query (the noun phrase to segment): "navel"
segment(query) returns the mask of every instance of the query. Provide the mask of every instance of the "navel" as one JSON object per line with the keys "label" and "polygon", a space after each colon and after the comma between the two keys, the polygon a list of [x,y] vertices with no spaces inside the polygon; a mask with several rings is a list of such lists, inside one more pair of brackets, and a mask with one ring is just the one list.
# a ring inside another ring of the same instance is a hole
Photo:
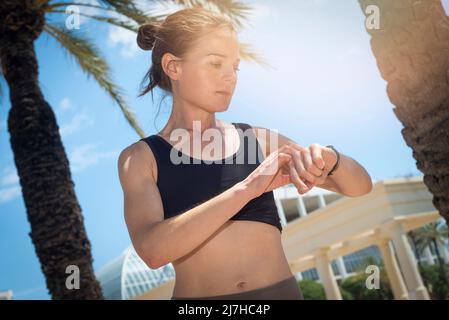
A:
{"label": "navel", "polygon": [[246,288],[246,282],[238,282],[237,284],[237,288],[242,289]]}

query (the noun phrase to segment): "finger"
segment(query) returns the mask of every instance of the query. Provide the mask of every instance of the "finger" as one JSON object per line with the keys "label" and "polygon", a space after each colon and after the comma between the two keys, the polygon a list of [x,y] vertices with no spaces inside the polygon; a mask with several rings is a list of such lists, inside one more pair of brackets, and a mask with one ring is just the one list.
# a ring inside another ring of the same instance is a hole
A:
{"label": "finger", "polygon": [[317,144],[312,144],[310,147],[310,151],[312,156],[312,160],[315,165],[321,170],[323,171],[325,164],[324,160],[322,156],[322,151],[321,147]]}
{"label": "finger", "polygon": [[272,158],[267,165],[267,169],[263,171],[262,175],[263,174],[269,174],[266,172],[274,171],[275,166],[277,168],[277,172],[272,179],[269,185],[264,192],[267,192],[280,187],[286,184],[291,183],[290,177],[288,173],[286,174],[284,168],[291,159],[291,155],[283,153],[279,153]]}
{"label": "finger", "polygon": [[313,188],[313,187],[317,185],[316,183],[312,183],[308,181],[303,182],[305,183],[309,190]]}
{"label": "finger", "polygon": [[291,161],[291,155],[287,153],[281,152],[274,152],[269,156],[273,155],[267,164],[268,168],[264,170],[264,174],[271,175],[275,175],[282,166],[284,166],[287,162]]}
{"label": "finger", "polygon": [[290,178],[292,182],[296,187],[299,193],[302,194],[308,191],[308,189],[307,185],[303,182],[299,176],[295,167],[292,161],[289,162],[290,172]]}
{"label": "finger", "polygon": [[316,184],[319,185],[324,183],[327,177],[328,172],[329,172],[325,167],[325,162],[323,158],[322,152],[323,150],[321,146],[317,144],[312,144],[310,147],[312,157],[312,161],[322,170],[322,175],[317,179]]}
{"label": "finger", "polygon": [[316,177],[307,171],[303,163],[303,158],[302,160],[301,152],[297,150],[292,151],[293,157],[292,162],[294,163],[297,172],[300,177],[313,183],[315,182],[316,178]]}
{"label": "finger", "polygon": [[303,152],[301,153],[305,168],[306,168],[307,172],[311,173],[313,176],[313,181],[311,180],[308,181],[315,182],[316,178],[320,177],[322,174],[322,170],[319,168],[313,163],[311,154],[309,150],[307,149]]}
{"label": "finger", "polygon": [[274,189],[278,188],[284,185],[289,184],[291,183],[290,176],[289,174],[283,174],[281,170],[279,170],[275,177],[265,192],[270,191]]}

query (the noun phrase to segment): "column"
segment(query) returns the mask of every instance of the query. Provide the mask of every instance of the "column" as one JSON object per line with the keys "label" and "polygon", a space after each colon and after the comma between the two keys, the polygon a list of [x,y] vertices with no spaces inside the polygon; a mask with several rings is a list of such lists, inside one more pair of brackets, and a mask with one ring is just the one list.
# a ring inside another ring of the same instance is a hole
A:
{"label": "column", "polygon": [[327,254],[327,249],[322,249],[317,251],[315,258],[316,266],[320,280],[324,287],[325,292],[327,300],[342,300],[341,292],[340,291],[337,282],[333,273],[332,267]]}
{"label": "column", "polygon": [[434,265],[435,264],[433,256],[429,247],[430,246],[426,246],[423,252],[425,257],[427,261],[430,265]]}
{"label": "column", "polygon": [[325,201],[324,196],[323,194],[319,194],[318,196],[318,200],[319,208],[326,206],[326,202]]}
{"label": "column", "polygon": [[415,300],[430,300],[428,292],[422,281],[421,275],[420,275],[418,270],[416,261],[414,257],[404,230],[401,224],[397,224],[392,228],[391,233],[392,238],[399,262],[409,294],[410,299]]}
{"label": "column", "polygon": [[301,217],[303,217],[307,215],[307,213],[302,196],[298,196],[297,201],[297,205],[300,218]]}
{"label": "column", "polygon": [[449,264],[449,254],[447,249],[445,245],[441,243],[438,243],[438,247],[441,255],[442,255],[445,264]]}
{"label": "column", "polygon": [[340,256],[339,256],[335,259],[337,267],[339,271],[340,275],[342,279],[346,278],[348,276],[346,268],[344,262],[343,258]]}
{"label": "column", "polygon": [[384,238],[377,244],[380,251],[384,264],[389,281],[390,285],[391,285],[394,297],[397,300],[408,300],[408,293],[396,259],[392,248],[389,239]]}
{"label": "column", "polygon": [[287,222],[284,209],[283,208],[282,201],[278,198],[276,198],[275,201],[275,203],[277,207],[282,224],[284,227],[287,223]]}

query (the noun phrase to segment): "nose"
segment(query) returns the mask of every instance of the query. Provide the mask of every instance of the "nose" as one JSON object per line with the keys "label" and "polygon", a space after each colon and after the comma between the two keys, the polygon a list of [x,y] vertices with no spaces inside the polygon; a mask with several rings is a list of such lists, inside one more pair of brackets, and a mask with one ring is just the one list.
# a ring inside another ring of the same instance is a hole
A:
{"label": "nose", "polygon": [[227,67],[223,72],[223,76],[224,80],[230,83],[230,84],[234,84],[236,82],[237,78],[237,73],[232,65],[231,67]]}

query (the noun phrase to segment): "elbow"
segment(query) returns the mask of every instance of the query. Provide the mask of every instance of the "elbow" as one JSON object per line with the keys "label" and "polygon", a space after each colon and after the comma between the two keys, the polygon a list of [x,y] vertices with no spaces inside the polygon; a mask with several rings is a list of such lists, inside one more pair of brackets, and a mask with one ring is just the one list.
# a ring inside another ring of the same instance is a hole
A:
{"label": "elbow", "polygon": [[369,182],[365,184],[356,191],[358,192],[354,192],[346,193],[345,196],[352,197],[360,197],[368,194],[372,191],[373,187],[373,185],[371,181],[371,179],[369,179]]}
{"label": "elbow", "polygon": [[163,266],[165,265],[165,263],[161,263],[160,260],[152,259],[146,259],[144,261],[147,266],[152,269],[158,269]]}
{"label": "elbow", "polygon": [[163,259],[162,259],[155,253],[146,252],[141,255],[139,255],[148,267],[152,269],[157,269],[165,265],[166,263],[163,262]]}
{"label": "elbow", "polygon": [[160,251],[155,247],[157,246],[153,245],[148,246],[148,244],[144,245],[145,244],[139,244],[139,245],[135,247],[135,250],[138,255],[147,266],[152,269],[157,269],[165,265],[166,264],[164,259],[163,259],[159,253]]}
{"label": "elbow", "polygon": [[371,179],[372,178],[368,176],[367,182],[366,182],[364,186],[366,187],[362,188],[363,192],[362,196],[363,195],[365,195],[370,193],[373,189],[373,184]]}

